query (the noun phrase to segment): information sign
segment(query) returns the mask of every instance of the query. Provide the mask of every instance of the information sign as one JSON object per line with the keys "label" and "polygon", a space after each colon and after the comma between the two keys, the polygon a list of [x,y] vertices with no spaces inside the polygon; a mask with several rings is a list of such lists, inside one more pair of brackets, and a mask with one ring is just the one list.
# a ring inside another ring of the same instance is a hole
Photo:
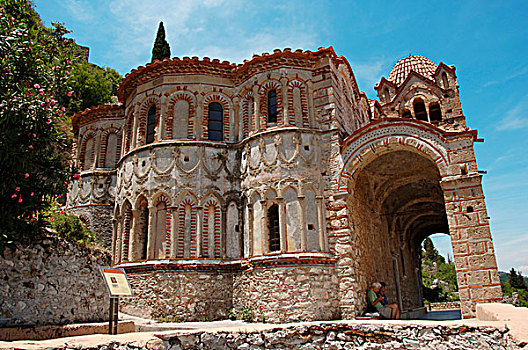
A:
{"label": "information sign", "polygon": [[107,285],[109,291],[111,296],[132,296],[132,291],[127,279],[125,271],[121,268],[101,267],[101,271],[103,275]]}

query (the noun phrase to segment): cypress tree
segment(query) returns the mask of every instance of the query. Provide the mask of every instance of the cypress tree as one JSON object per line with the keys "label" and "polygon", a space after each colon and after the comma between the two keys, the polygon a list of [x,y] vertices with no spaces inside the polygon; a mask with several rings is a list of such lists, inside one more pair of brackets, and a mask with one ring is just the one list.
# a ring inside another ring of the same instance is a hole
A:
{"label": "cypress tree", "polygon": [[151,63],[155,60],[162,60],[165,58],[170,58],[171,53],[170,51],[170,47],[168,43],[165,38],[165,31],[164,27],[163,22],[160,22],[158,29],[157,34],[152,51],[152,56]]}

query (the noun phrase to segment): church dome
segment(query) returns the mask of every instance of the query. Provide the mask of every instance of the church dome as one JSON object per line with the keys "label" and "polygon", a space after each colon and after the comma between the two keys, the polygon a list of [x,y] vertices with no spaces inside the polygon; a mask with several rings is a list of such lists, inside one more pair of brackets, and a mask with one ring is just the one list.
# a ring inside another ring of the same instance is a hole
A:
{"label": "church dome", "polygon": [[437,68],[437,65],[427,58],[423,56],[415,55],[411,55],[406,57],[399,60],[394,66],[391,71],[389,75],[388,80],[392,82],[398,86],[402,84],[410,73],[412,71],[414,71],[429,79],[433,79],[433,76]]}

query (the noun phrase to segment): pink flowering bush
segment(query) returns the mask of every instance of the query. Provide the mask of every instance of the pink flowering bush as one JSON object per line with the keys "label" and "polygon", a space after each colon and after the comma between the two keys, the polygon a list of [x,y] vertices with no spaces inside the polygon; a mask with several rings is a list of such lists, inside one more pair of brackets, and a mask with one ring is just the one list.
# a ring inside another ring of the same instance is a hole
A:
{"label": "pink flowering bush", "polygon": [[71,89],[66,72],[69,68],[74,53],[73,49],[63,37],[66,31],[60,24],[53,29],[44,28],[28,0],[3,0],[0,11],[0,211],[0,252],[2,247],[15,241],[22,241],[42,231],[48,221],[42,211],[49,207],[54,198],[64,193],[73,174],[68,157],[71,142],[66,132],[69,128],[63,121],[65,117],[61,107],[67,103],[68,93]]}

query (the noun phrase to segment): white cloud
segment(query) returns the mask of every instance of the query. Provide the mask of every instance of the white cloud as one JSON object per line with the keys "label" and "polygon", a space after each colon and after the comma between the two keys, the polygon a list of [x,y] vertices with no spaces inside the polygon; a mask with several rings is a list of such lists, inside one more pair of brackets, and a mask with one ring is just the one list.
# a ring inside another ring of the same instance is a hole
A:
{"label": "white cloud", "polygon": [[390,69],[390,65],[394,59],[384,58],[377,58],[365,63],[350,61],[351,65],[361,90],[365,90],[370,98],[373,91],[375,97],[375,92],[374,88],[375,84],[379,82],[382,76],[388,76]]}
{"label": "white cloud", "polygon": [[94,20],[94,9],[87,3],[80,0],[68,0],[65,2],[65,6],[70,13],[78,20],[82,22],[88,22]]}
{"label": "white cloud", "polygon": [[497,123],[497,130],[501,131],[510,130],[515,130],[524,128],[528,128],[528,95],[525,95],[521,100],[505,113],[505,115],[499,123]]}
{"label": "white cloud", "polygon": [[528,275],[528,265],[522,265],[517,268],[517,270],[521,272],[526,276]]}

